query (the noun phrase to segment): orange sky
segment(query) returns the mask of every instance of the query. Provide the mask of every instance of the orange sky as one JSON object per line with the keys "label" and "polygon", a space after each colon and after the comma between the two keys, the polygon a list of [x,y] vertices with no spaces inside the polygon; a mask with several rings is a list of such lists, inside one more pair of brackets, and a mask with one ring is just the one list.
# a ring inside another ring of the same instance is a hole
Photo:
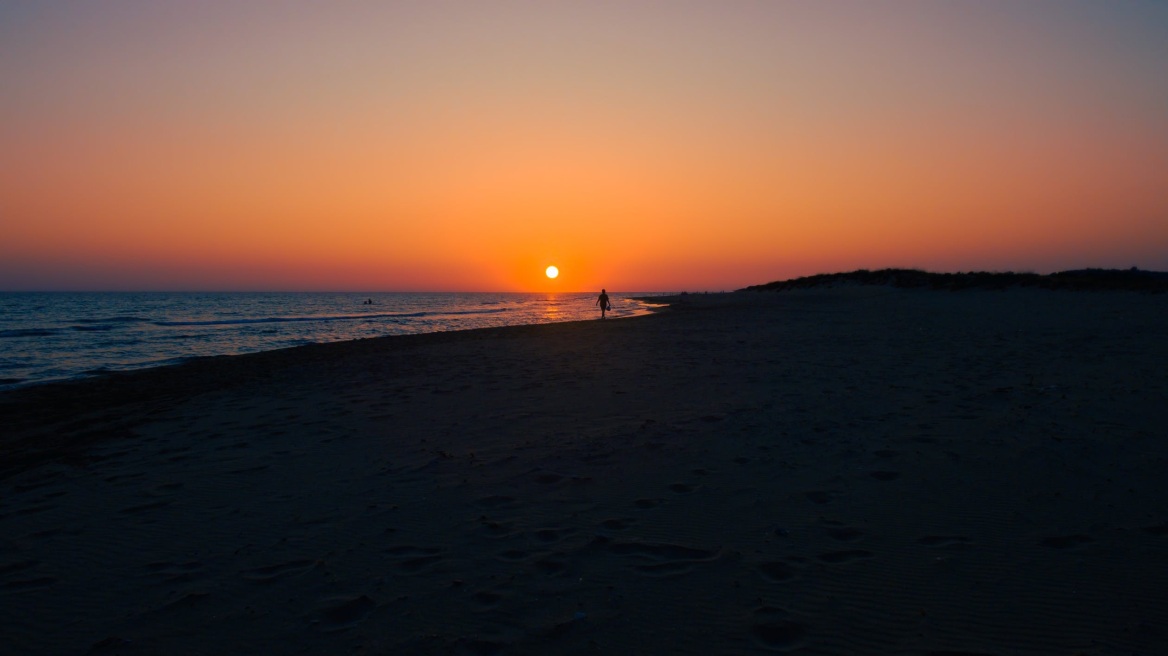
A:
{"label": "orange sky", "polygon": [[[1083,267],[1168,268],[1168,7],[1159,3],[965,2],[670,2],[196,3],[164,7],[148,2],[23,4],[0,11],[0,289],[401,290],[718,290],[821,272],[905,265],[943,271],[976,269],[1046,271]],[[549,263],[562,270],[555,282],[542,276]]]}

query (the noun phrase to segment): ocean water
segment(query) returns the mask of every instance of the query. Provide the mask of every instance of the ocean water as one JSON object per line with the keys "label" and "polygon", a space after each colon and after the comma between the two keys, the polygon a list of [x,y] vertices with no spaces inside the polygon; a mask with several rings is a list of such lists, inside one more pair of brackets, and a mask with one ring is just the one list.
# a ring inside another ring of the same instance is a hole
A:
{"label": "ocean water", "polygon": [[[308,344],[383,336],[599,318],[594,294],[443,293],[0,293],[0,389],[88,376],[104,372],[174,364],[194,357],[255,352]],[[614,319],[649,313],[649,306],[630,297],[654,295],[650,293],[610,294]]]}

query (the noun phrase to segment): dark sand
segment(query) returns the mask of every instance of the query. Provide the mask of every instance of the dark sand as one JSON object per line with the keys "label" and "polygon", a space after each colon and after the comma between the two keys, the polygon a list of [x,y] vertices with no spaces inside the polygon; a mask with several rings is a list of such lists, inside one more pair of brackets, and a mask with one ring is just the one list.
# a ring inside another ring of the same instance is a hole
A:
{"label": "dark sand", "polygon": [[1168,295],[1030,290],[945,292],[848,288],[685,297],[675,309],[652,317],[380,339],[205,361],[108,379],[0,394],[0,653],[269,654],[799,653],[804,654],[1163,654],[1168,646]]}

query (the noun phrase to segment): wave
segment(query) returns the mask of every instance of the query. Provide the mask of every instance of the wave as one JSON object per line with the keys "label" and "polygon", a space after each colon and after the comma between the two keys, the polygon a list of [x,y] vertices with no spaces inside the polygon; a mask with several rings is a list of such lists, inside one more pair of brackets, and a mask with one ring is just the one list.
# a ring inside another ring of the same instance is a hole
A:
{"label": "wave", "polygon": [[71,326],[72,330],[84,332],[102,332],[114,330],[117,326],[105,324],[98,324],[96,325],[77,325]]}
{"label": "wave", "polygon": [[139,323],[151,321],[149,318],[134,316],[121,315],[103,318],[83,318],[75,319],[75,323],[86,324],[130,323]]}
{"label": "wave", "polygon": [[222,326],[256,324],[311,322],[352,321],[376,319],[384,319],[395,320],[406,318],[413,318],[441,316],[495,314],[510,311],[506,308],[494,309],[455,311],[426,311],[410,313],[390,313],[347,315],[329,315],[298,317],[266,317],[239,319],[225,319],[198,321],[155,321],[154,325],[162,327],[200,326]]}
{"label": "wave", "polygon": [[0,330],[0,338],[40,337],[57,335],[59,331],[52,329],[29,328],[27,329],[20,329]]}
{"label": "wave", "polygon": [[131,337],[130,338],[118,339],[112,339],[104,341],[95,342],[94,345],[102,349],[106,349],[112,347],[116,347],[135,346],[143,343],[143,340]]}

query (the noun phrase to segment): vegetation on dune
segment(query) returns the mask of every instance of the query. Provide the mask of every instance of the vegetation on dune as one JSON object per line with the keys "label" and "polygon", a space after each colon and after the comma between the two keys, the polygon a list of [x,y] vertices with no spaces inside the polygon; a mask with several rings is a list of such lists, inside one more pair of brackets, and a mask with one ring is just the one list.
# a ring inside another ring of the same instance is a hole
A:
{"label": "vegetation on dune", "polygon": [[985,289],[1002,289],[1018,287],[1071,290],[1125,290],[1149,292],[1163,292],[1168,290],[1168,273],[1132,269],[1083,269],[1059,272],[1043,275],[1033,273],[991,272],[934,273],[915,269],[884,269],[872,271],[864,269],[843,273],[821,274],[747,287],[738,291],[776,291],[848,285],[882,285],[896,287],[944,290]]}

